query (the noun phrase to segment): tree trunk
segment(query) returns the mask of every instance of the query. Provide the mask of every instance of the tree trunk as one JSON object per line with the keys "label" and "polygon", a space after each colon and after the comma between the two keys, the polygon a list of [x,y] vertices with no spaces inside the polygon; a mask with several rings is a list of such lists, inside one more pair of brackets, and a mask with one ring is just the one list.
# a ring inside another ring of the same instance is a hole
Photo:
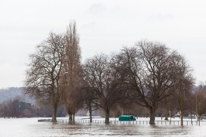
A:
{"label": "tree trunk", "polygon": [[54,102],[52,110],[52,122],[56,122],[56,118],[57,110],[57,106]]}
{"label": "tree trunk", "polygon": [[150,108],[150,124],[153,125],[155,124],[155,110],[152,108]]}
{"label": "tree trunk", "polygon": [[69,113],[69,123],[73,122],[72,121],[72,113]]}
{"label": "tree trunk", "polygon": [[109,124],[109,118],[110,110],[107,108],[105,111],[105,123]]}
{"label": "tree trunk", "polygon": [[169,109],[167,107],[166,109],[165,120],[168,120]]}
{"label": "tree trunk", "polygon": [[200,111],[201,113],[200,109],[201,111],[200,106],[200,102],[199,104],[199,114],[198,112],[199,120],[199,127],[200,125],[200,120],[201,116]]}
{"label": "tree trunk", "polygon": [[197,99],[197,95],[196,98],[196,117],[198,121],[198,110]]}
{"label": "tree trunk", "polygon": [[183,110],[181,108],[181,126],[183,126]]}
{"label": "tree trunk", "polygon": [[75,114],[73,114],[73,122],[75,122]]}
{"label": "tree trunk", "polygon": [[91,103],[89,106],[89,111],[90,119],[90,123],[92,123],[92,112]]}
{"label": "tree trunk", "polygon": [[[56,122],[57,104],[54,96],[54,92],[52,92],[52,122]],[[54,87],[54,86],[51,86]],[[53,82],[52,82],[53,83]],[[53,84],[52,85],[53,85]],[[54,89],[54,88],[53,88]]]}
{"label": "tree trunk", "polygon": [[191,125],[192,123],[192,108],[191,110]]}

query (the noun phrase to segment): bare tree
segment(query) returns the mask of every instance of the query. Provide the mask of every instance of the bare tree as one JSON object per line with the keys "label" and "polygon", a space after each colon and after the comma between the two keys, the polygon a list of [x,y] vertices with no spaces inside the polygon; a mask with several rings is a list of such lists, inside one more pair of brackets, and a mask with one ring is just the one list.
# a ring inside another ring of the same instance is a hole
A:
{"label": "bare tree", "polygon": [[94,92],[90,91],[92,89],[86,85],[88,84],[83,82],[84,84],[82,86],[82,90],[81,88],[82,92],[82,100],[84,105],[83,105],[85,109],[88,109],[89,110],[90,124],[92,121],[92,111],[96,110],[98,109],[98,105],[94,104],[93,101],[95,100],[95,96]]}
{"label": "bare tree", "polygon": [[170,116],[172,116],[172,110],[177,109],[176,102],[174,101],[176,101],[174,97],[172,96],[168,96],[170,97],[165,98],[160,102],[159,103],[159,107],[164,110],[164,111],[161,116],[161,117],[164,116],[165,116],[165,120],[170,120],[168,118],[170,113]]}
{"label": "bare tree", "polygon": [[45,104],[49,104],[53,107],[52,121],[56,121],[56,117],[57,107],[59,106],[60,102],[59,80],[62,66],[62,61],[64,53],[65,41],[65,36],[63,35],[58,35],[54,33],[50,33],[49,36],[45,41],[40,44],[36,46],[36,51],[35,53],[30,55],[30,64],[27,66],[29,67],[26,72],[26,79],[24,84],[25,86],[24,90],[25,94],[30,94],[28,95],[33,96],[40,101]]}
{"label": "bare tree", "polygon": [[92,104],[96,105],[101,108],[105,111],[105,123],[109,123],[109,116],[111,109],[115,108],[123,99],[125,95],[125,93],[123,90],[121,83],[121,75],[119,75],[119,71],[118,62],[115,61],[115,57],[110,58],[106,55],[102,54],[101,55],[97,55],[92,58],[86,60],[84,64],[83,70],[84,76],[85,86],[88,90],[89,94],[93,96],[91,100]]}
{"label": "bare tree", "polygon": [[70,23],[70,24],[67,30],[66,37],[66,44],[64,57],[63,62],[63,67],[61,73],[61,93],[67,112],[68,113],[70,117],[69,120],[72,121],[72,114],[73,116],[73,121],[75,121],[75,114],[81,106],[80,105],[78,100],[80,95],[79,90],[81,83],[81,66],[80,62],[81,58],[81,53],[79,45],[79,39],[76,28],[76,23],[74,22],[75,23]]}
{"label": "bare tree", "polygon": [[174,82],[173,77],[174,73],[174,69],[172,60],[175,53],[169,49],[163,44],[157,42],[143,41],[139,41],[135,47],[129,48],[124,48],[121,53],[122,59],[121,58],[122,66],[122,70],[128,75],[125,78],[125,82],[128,86],[129,91],[128,93],[133,101],[138,104],[149,109],[150,113],[150,124],[155,124],[155,112],[158,107],[158,103],[165,98],[170,96],[174,91]]}
{"label": "bare tree", "polygon": [[173,64],[174,69],[174,73],[173,77],[175,82],[175,92],[173,94],[177,101],[178,105],[178,109],[180,110],[181,114],[181,124],[183,127],[183,112],[186,108],[185,102],[187,102],[189,98],[193,87],[194,81],[193,77],[192,76],[190,67],[185,60],[181,55],[176,55],[173,59],[174,66]]}
{"label": "bare tree", "polygon": [[191,110],[196,112],[198,122],[199,120],[200,122],[201,117],[203,114],[206,115],[206,105],[205,107],[206,99],[206,86],[204,85],[200,85],[196,87],[193,92],[190,102],[190,106],[192,107]]}

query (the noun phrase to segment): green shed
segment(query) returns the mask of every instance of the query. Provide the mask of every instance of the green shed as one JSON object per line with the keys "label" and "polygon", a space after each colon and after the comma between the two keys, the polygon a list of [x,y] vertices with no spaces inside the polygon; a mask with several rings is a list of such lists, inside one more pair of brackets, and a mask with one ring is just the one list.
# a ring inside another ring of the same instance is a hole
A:
{"label": "green shed", "polygon": [[135,121],[137,119],[132,115],[122,115],[119,117],[119,121]]}

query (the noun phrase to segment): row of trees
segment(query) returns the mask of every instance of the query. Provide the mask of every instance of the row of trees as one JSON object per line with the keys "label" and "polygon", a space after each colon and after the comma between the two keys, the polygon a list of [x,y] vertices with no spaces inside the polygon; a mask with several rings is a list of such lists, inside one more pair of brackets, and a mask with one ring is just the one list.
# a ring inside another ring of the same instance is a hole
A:
{"label": "row of trees", "polygon": [[[34,104],[36,105],[31,105],[31,103],[28,103],[20,97],[19,98],[18,96],[13,99],[10,99],[5,101],[1,103],[0,104],[0,117],[34,117],[51,117],[52,115],[52,110],[50,106],[46,105],[42,105]],[[64,116],[66,115],[64,111],[64,107],[62,106],[58,107],[57,116]]]}
{"label": "row of trees", "polygon": [[100,108],[105,111],[105,122],[109,124],[109,117],[110,111],[118,107],[127,108],[131,108],[135,104],[145,107],[150,111],[150,124],[155,124],[155,114],[160,102],[169,100],[171,96],[176,97],[180,110],[183,110],[187,93],[191,92],[193,85],[193,79],[190,67],[185,60],[179,53],[168,48],[163,44],[158,42],[144,41],[137,42],[135,46],[130,48],[124,47],[120,53],[110,55],[100,54],[88,59],[81,65],[81,54],[79,44],[79,38],[77,34],[75,23],[71,23],[68,28],[66,34],[58,35],[54,33],[50,33],[49,38],[37,46],[36,53],[30,55],[31,62],[27,71],[27,75],[25,83],[25,93],[35,97],[43,103],[50,104],[53,108],[53,112],[52,121],[56,121],[56,114],[57,108],[60,104],[64,103],[67,112],[70,120],[74,120],[75,113],[81,108],[88,108],[91,114],[92,110]]}
{"label": "row of trees", "polygon": [[17,99],[11,100],[7,100],[0,104],[0,116],[5,117],[31,117],[32,113],[31,115],[31,104],[29,103],[27,103],[23,101],[21,101],[16,98]]}

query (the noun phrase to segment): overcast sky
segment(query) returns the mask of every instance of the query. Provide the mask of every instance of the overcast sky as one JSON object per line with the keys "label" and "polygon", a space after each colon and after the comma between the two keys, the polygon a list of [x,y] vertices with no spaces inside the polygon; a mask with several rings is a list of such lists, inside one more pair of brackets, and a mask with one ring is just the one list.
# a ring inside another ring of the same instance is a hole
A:
{"label": "overcast sky", "polygon": [[29,55],[35,51],[35,46],[45,40],[48,36],[49,32],[61,33],[65,33],[67,27],[71,21],[75,20],[77,24],[77,28],[80,38],[80,43],[83,60],[98,53],[104,53],[109,54],[112,52],[118,52],[124,46],[130,47],[135,45],[136,42],[144,39],[161,42],[171,49],[177,50],[180,54],[184,55],[190,65],[194,70],[193,74],[197,84],[201,81],[206,81],[206,0],[57,0],[0,0],[0,84],[0,88],[13,87],[21,87],[25,78],[25,71],[29,62]]}

